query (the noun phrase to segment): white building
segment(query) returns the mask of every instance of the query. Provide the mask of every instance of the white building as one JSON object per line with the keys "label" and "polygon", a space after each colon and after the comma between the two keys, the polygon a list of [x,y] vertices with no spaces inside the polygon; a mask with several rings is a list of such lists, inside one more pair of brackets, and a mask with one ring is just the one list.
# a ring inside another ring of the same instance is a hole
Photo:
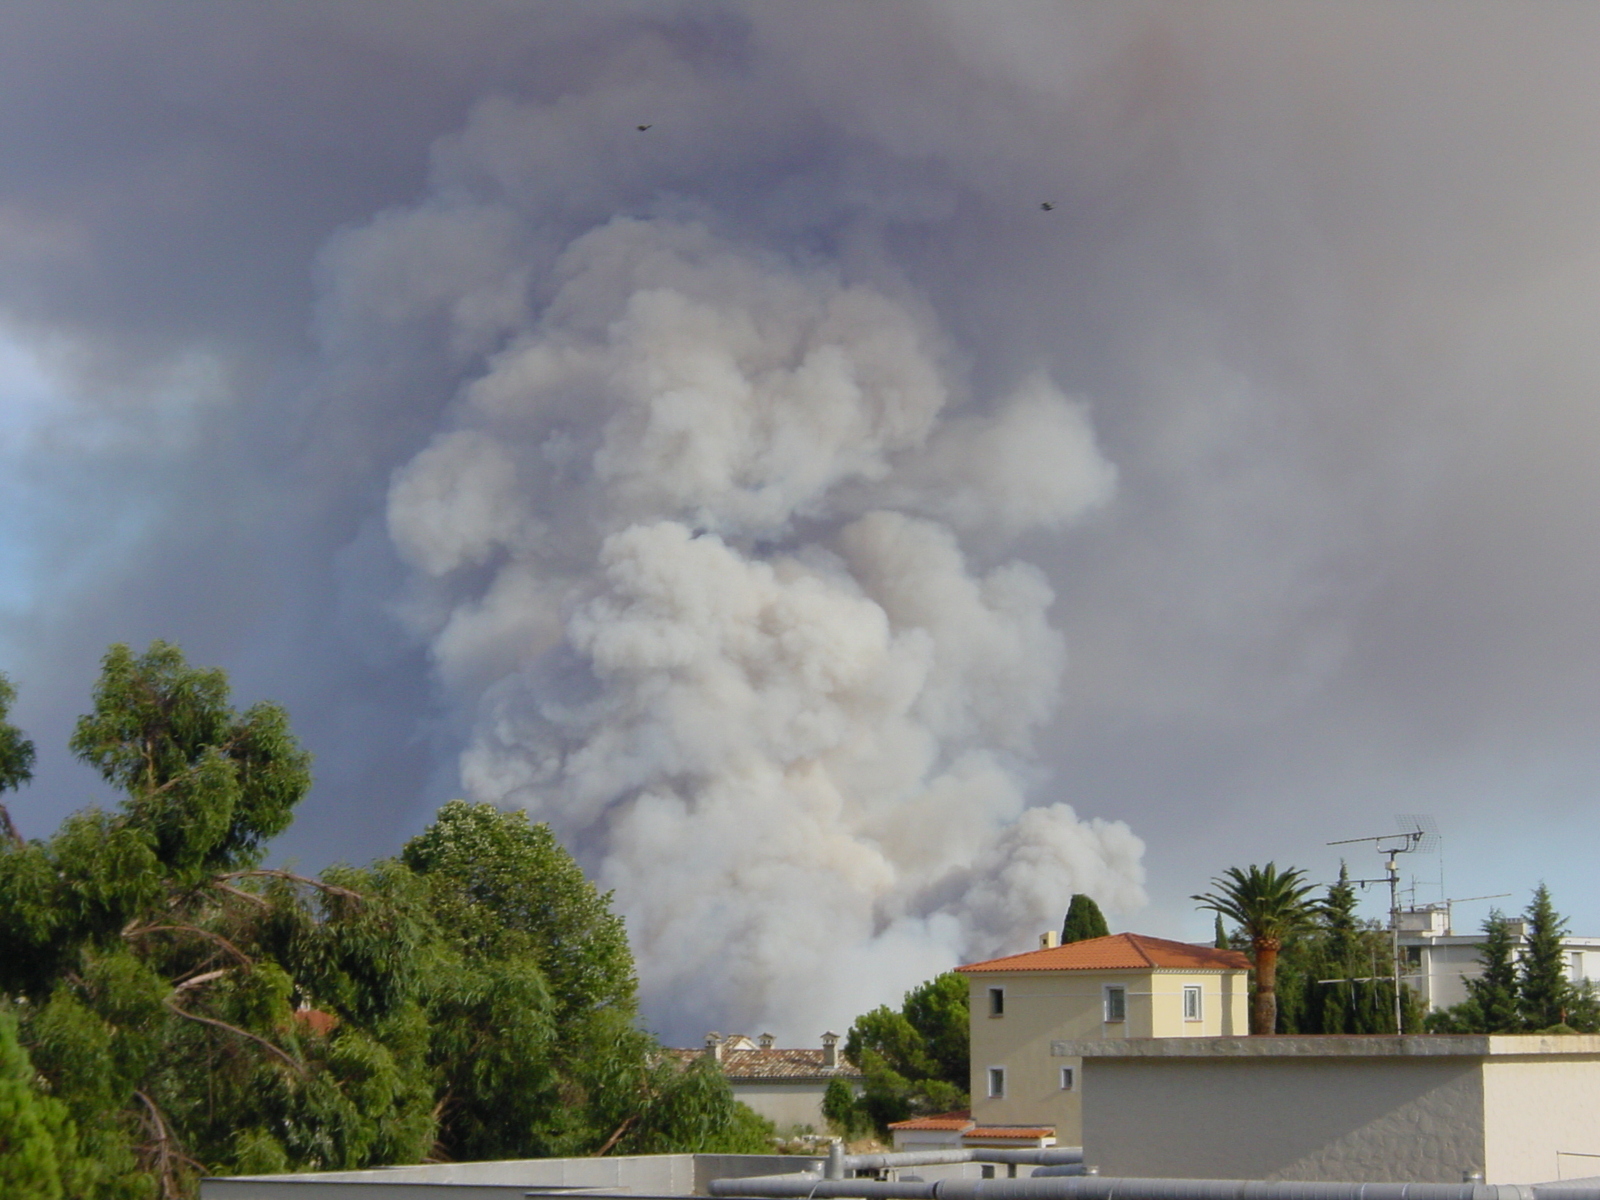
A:
{"label": "white building", "polygon": [[[1419,993],[1429,1011],[1455,1006],[1468,998],[1465,981],[1482,975],[1478,948],[1484,940],[1482,931],[1459,935],[1452,930],[1448,906],[1432,905],[1401,912],[1399,937],[1407,983]],[[1568,937],[1562,940],[1572,982],[1600,981],[1600,938]],[[1517,953],[1525,946],[1525,922],[1514,917],[1506,921]]]}
{"label": "white building", "polygon": [[835,1079],[843,1080],[858,1095],[862,1087],[862,1073],[840,1053],[839,1036],[831,1031],[823,1034],[821,1048],[777,1048],[772,1035],[764,1033],[754,1040],[742,1034],[724,1035],[714,1032],[707,1035],[705,1050],[674,1050],[669,1052],[684,1063],[704,1054],[720,1064],[736,1099],[772,1121],[780,1133],[826,1133],[828,1128],[821,1106],[829,1084]]}

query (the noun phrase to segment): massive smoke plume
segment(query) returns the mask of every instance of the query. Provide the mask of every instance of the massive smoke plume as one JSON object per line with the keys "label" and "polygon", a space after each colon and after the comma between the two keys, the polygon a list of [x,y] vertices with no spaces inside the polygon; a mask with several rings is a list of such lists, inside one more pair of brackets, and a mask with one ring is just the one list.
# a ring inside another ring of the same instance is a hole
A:
{"label": "massive smoke plume", "polygon": [[[168,638],[229,671],[243,700],[279,699],[317,756],[317,786],[273,854],[310,868],[389,853],[460,790],[535,807],[619,892],[651,967],[652,1020],[675,1037],[784,1017],[765,1000],[830,946],[811,986],[831,1024],[864,1001],[817,981],[867,978],[848,955],[872,954],[872,1004],[954,956],[1031,937],[1071,885],[1120,906],[1125,927],[1196,939],[1211,929],[1187,898],[1224,866],[1273,859],[1333,877],[1341,838],[1390,830],[1396,810],[1438,816],[1450,863],[1416,863],[1417,899],[1523,891],[1543,876],[1578,932],[1600,928],[1600,887],[1580,857],[1550,852],[1600,835],[1600,488],[1596,350],[1600,7],[1449,0],[1085,5],[1047,1],[417,0],[9,2],[0,9],[0,661],[19,686],[18,718],[40,744],[40,776],[10,807],[29,836],[105,793],[63,750],[107,642]],[[711,945],[733,970],[713,1009],[692,973]]]}
{"label": "massive smoke plume", "polygon": [[[924,308],[681,221],[616,219],[576,239],[555,261],[547,302],[512,325],[465,389],[451,426],[397,473],[389,496],[389,530],[418,577],[405,612],[429,641],[440,678],[477,716],[462,775],[474,798],[524,806],[590,857],[629,919],[649,1011],[684,1037],[700,1024],[767,1027],[804,1037],[964,957],[1017,947],[1055,919],[1074,890],[1127,910],[1142,902],[1140,843],[1122,822],[1082,821],[1065,802],[1029,808],[1026,765],[1033,735],[1055,710],[1065,651],[1047,616],[1054,594],[1039,570],[1019,561],[976,569],[964,554],[958,529],[987,548],[1034,527],[1058,528],[1107,498],[1114,473],[1097,451],[1084,410],[1037,376],[981,417],[949,414],[962,389],[943,339]],[[466,290],[441,299],[453,311],[481,309]],[[396,256],[416,252],[410,230],[391,244]]]}

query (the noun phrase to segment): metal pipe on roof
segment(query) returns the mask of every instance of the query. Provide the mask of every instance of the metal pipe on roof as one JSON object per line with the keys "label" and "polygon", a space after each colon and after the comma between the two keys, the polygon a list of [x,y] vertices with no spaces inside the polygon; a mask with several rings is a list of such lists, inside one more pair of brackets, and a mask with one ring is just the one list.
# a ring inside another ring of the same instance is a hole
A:
{"label": "metal pipe on roof", "polygon": [[850,1155],[845,1156],[844,1165],[847,1169],[870,1170],[898,1167],[970,1162],[1000,1163],[1043,1166],[1067,1165],[1081,1163],[1083,1158],[1082,1147],[1046,1147],[1021,1149],[970,1147],[945,1150],[904,1151]]}
{"label": "metal pipe on roof", "polygon": [[791,1175],[711,1181],[710,1194],[721,1197],[796,1198],[875,1200],[1600,1200],[1600,1186],[1572,1187],[1570,1182],[1533,1185],[1326,1182],[1118,1178],[1087,1175],[996,1179],[949,1179],[926,1183],[867,1180],[819,1180],[812,1176]]}
{"label": "metal pipe on roof", "polygon": [[[933,1200],[1539,1200],[1540,1188],[1520,1185],[1334,1182],[1126,1178],[1083,1176],[990,1180],[943,1180],[933,1184]],[[1600,1188],[1588,1190],[1583,1200],[1600,1200]],[[1566,1188],[1559,1193],[1563,1200],[1579,1200]]]}

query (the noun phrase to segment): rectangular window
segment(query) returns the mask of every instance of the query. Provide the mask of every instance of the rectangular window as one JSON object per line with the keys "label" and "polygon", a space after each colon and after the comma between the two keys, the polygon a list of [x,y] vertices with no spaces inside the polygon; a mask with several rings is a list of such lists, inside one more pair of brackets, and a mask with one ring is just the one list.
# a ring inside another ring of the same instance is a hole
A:
{"label": "rectangular window", "polygon": [[1074,1090],[1075,1084],[1075,1072],[1073,1067],[1062,1067],[1060,1070],[1060,1089],[1063,1091],[1070,1091]]}
{"label": "rectangular window", "polygon": [[1185,985],[1183,989],[1183,1015],[1185,1021],[1202,1021],[1202,990],[1201,986]]}
{"label": "rectangular window", "polygon": [[1005,1003],[1004,987],[992,987],[988,989],[989,1005],[989,1016],[994,1017],[1000,1017],[1004,1015]]}
{"label": "rectangular window", "polygon": [[1002,1098],[1005,1093],[1005,1070],[1001,1067],[989,1067],[988,1072],[988,1097],[993,1098]]}
{"label": "rectangular window", "polygon": [[1104,991],[1104,1021],[1109,1022],[1122,1022],[1126,1020],[1126,988],[1121,986],[1105,986]]}
{"label": "rectangular window", "polygon": [[1570,972],[1571,978],[1575,983],[1584,980],[1583,965],[1583,952],[1574,951],[1570,953]]}

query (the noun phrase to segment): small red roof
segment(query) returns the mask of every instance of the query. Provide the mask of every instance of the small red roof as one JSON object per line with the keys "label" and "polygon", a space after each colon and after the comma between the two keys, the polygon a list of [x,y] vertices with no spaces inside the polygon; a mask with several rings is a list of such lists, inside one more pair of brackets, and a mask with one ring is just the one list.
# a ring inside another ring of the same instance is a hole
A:
{"label": "small red roof", "polygon": [[964,1139],[1002,1139],[1013,1138],[1033,1140],[1048,1137],[1056,1137],[1056,1127],[994,1126],[976,1126],[965,1131]]}
{"label": "small red roof", "polygon": [[899,1122],[892,1123],[887,1127],[892,1130],[961,1131],[969,1129],[974,1124],[969,1111],[963,1110],[944,1114],[914,1118]]}
{"label": "small red roof", "polygon": [[1241,952],[1172,941],[1129,933],[1084,940],[961,966],[956,969],[964,973],[1035,971],[1176,969],[1181,970],[1249,970],[1250,960]]}

